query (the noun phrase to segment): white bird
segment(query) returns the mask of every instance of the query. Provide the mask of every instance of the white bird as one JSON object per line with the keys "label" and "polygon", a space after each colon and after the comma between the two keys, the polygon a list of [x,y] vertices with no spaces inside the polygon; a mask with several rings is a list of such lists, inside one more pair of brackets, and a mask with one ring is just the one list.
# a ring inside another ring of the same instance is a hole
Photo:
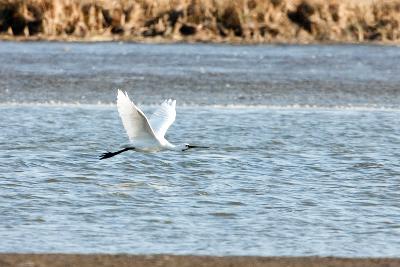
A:
{"label": "white bird", "polygon": [[191,148],[206,148],[208,147],[189,145],[190,144],[174,145],[167,141],[164,136],[168,129],[175,120],[176,114],[176,100],[169,99],[164,101],[158,109],[151,115],[150,119],[131,101],[127,93],[125,93],[118,89],[117,100],[117,105],[118,111],[125,129],[132,145],[132,147],[127,147],[115,152],[107,152],[101,155],[99,159],[104,159],[109,158],[126,151],[131,150],[147,152],[155,152],[163,150],[167,150],[184,151]]}

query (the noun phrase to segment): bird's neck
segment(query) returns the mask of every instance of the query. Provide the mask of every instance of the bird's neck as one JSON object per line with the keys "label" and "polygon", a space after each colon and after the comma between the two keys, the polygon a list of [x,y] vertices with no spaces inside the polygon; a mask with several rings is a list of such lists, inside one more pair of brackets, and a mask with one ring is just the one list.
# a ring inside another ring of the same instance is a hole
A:
{"label": "bird's neck", "polygon": [[167,149],[177,151],[182,151],[186,150],[186,148],[185,144],[179,145],[175,145],[168,142],[167,146],[166,144]]}
{"label": "bird's neck", "polygon": [[171,150],[176,150],[177,146],[176,146],[173,144],[172,144],[166,140],[165,141],[164,147]]}

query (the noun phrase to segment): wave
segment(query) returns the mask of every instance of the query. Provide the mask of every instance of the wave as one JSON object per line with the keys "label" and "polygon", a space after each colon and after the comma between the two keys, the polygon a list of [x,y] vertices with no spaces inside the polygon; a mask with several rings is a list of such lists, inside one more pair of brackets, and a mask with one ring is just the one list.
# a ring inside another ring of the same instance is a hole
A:
{"label": "wave", "polygon": [[21,102],[12,101],[8,102],[2,102],[0,103],[0,107],[111,107],[115,106],[115,103],[108,103],[102,102],[92,103],[70,102],[57,101],[35,102]]}
{"label": "wave", "polygon": [[[176,108],[203,108],[226,109],[252,109],[289,110],[326,110],[371,111],[383,111],[400,112],[400,106],[381,106],[376,104],[366,105],[354,105],[350,104],[346,105],[310,105],[302,104],[278,105],[272,104],[204,104],[206,105],[195,103],[182,103]],[[117,104],[110,102],[84,103],[76,102],[48,101],[50,102],[6,102],[0,103],[0,108],[15,107],[59,107],[82,108],[115,108]],[[138,106],[146,108],[154,108],[158,106],[158,103],[138,103]]]}

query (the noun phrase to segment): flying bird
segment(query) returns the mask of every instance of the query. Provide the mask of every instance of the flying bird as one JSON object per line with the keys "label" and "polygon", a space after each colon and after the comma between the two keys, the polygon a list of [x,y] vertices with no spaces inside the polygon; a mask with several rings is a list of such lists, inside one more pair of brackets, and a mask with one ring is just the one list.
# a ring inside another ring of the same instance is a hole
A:
{"label": "flying bird", "polygon": [[165,135],[168,129],[173,123],[176,117],[176,100],[169,99],[164,101],[158,109],[148,119],[144,113],[131,101],[127,93],[120,90],[118,90],[117,99],[117,105],[118,111],[125,129],[132,145],[115,152],[109,152],[103,153],[100,157],[101,160],[106,159],[130,150],[145,152],[154,152],[166,150],[184,151],[193,148],[208,148],[208,147],[185,144],[179,145],[174,145],[165,139]]}

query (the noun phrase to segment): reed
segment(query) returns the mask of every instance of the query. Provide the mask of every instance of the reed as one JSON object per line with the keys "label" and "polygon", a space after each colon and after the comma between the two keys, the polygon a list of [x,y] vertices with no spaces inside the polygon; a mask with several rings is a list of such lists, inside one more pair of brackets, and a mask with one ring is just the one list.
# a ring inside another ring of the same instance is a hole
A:
{"label": "reed", "polygon": [[0,39],[33,39],[94,41],[99,40],[168,41],[211,42],[282,43],[345,42],[373,42],[398,43],[400,39],[400,0],[385,1],[359,0],[236,0],[232,1],[226,0],[82,0],[0,0]]}

